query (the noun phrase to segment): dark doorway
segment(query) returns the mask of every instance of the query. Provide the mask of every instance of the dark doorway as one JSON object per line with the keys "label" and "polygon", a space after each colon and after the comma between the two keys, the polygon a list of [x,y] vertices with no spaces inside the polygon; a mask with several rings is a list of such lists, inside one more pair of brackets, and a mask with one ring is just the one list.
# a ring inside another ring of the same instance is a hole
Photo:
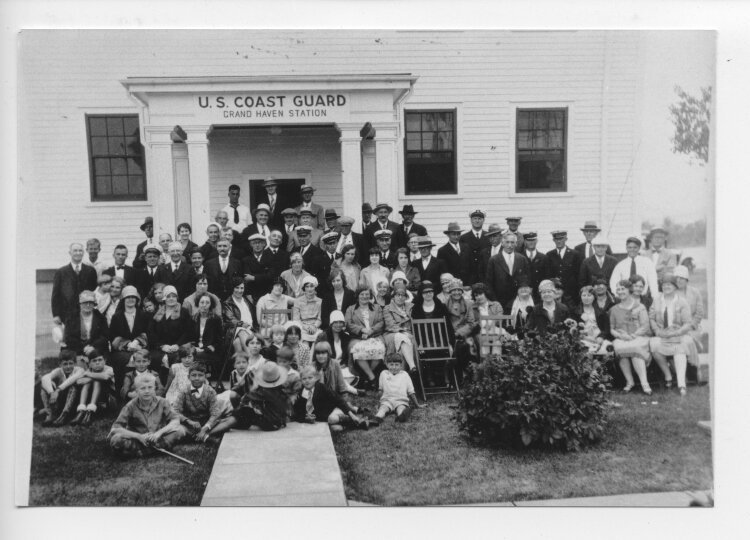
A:
{"label": "dark doorway", "polygon": [[[277,178],[278,185],[277,187],[278,201],[282,202],[283,206],[279,211],[289,207],[293,208],[300,205],[302,201],[300,194],[300,187],[305,184],[305,178]],[[261,202],[267,202],[266,190],[263,186],[263,178],[249,180],[250,208],[253,209]]]}

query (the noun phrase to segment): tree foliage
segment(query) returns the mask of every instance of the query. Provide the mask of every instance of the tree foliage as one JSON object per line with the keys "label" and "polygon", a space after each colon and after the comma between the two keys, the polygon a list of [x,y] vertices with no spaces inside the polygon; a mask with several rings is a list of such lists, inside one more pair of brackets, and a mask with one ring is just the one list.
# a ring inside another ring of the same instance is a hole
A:
{"label": "tree foliage", "polygon": [[679,153],[687,155],[691,161],[695,158],[699,165],[703,166],[708,162],[709,152],[710,118],[710,110],[712,95],[712,86],[701,88],[701,97],[696,97],[686,92],[679,86],[675,86],[675,92],[679,98],[678,102],[669,107],[671,119],[675,127],[674,135],[671,139],[673,153]]}

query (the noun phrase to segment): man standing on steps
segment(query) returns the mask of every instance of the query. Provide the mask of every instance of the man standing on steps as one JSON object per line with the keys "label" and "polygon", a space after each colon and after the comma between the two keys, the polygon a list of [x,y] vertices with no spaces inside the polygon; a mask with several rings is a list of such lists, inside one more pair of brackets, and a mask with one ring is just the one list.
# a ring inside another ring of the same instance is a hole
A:
{"label": "man standing on steps", "polygon": [[315,190],[315,188],[309,185],[303,185],[299,188],[303,203],[294,209],[301,215],[303,210],[311,212],[312,218],[311,227],[323,230],[325,225],[324,207],[312,202],[312,198]]}
{"label": "man standing on steps", "polygon": [[241,233],[251,222],[251,213],[249,208],[239,203],[240,187],[235,184],[231,184],[228,190],[229,204],[222,208],[222,211],[226,212],[228,217],[228,223],[237,233]]}
{"label": "man standing on steps", "polygon": [[281,212],[287,207],[288,203],[277,191],[278,185],[278,181],[272,175],[263,180],[263,186],[266,192],[258,202],[258,207],[261,203],[269,206],[269,215],[268,224],[273,228],[281,228],[284,224],[284,220]]}
{"label": "man standing on steps", "polygon": [[402,210],[398,212],[402,217],[402,222],[394,236],[393,241],[393,246],[394,250],[401,248],[406,248],[410,233],[414,233],[418,236],[427,236],[427,231],[425,227],[419,224],[414,222],[415,215],[419,213],[414,210],[413,205],[404,205]]}
{"label": "man standing on steps", "polygon": [[61,326],[69,317],[78,313],[80,309],[79,300],[80,293],[85,290],[94,291],[97,286],[97,273],[93,267],[83,264],[84,249],[82,243],[71,243],[69,249],[70,263],[58,269],[54,274],[51,301],[51,306],[54,323]]}
{"label": "man standing on steps", "polygon": [[486,213],[478,209],[471,212],[469,215],[471,222],[471,229],[459,237],[460,243],[466,245],[469,251],[469,271],[467,276],[466,283],[471,284],[478,282],[480,279],[480,256],[482,249],[490,247],[490,241],[486,231],[483,229]]}

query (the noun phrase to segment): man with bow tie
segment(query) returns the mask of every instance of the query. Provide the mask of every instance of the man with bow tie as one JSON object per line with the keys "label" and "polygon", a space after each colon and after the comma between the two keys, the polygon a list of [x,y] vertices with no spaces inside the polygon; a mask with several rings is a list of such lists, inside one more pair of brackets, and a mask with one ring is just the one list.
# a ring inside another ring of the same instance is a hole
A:
{"label": "man with bow tie", "polygon": [[135,285],[135,272],[133,268],[125,264],[128,256],[128,250],[125,245],[119,244],[114,249],[113,253],[114,265],[103,272],[105,274],[114,277],[119,277],[123,279],[127,285]]}
{"label": "man with bow tie", "polygon": [[665,247],[666,239],[669,233],[661,227],[656,227],[649,232],[649,249],[643,250],[642,255],[651,259],[654,264],[660,289],[665,274],[672,274],[677,265],[677,255],[671,250]]}

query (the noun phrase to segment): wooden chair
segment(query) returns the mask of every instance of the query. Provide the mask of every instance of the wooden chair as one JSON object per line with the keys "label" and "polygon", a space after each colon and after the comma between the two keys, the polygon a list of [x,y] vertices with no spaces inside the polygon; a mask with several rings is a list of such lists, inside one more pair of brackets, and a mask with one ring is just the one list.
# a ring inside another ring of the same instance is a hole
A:
{"label": "wooden chair", "polygon": [[480,358],[483,359],[493,354],[500,356],[501,352],[503,329],[511,325],[511,315],[479,315],[480,332],[477,338]]}
{"label": "wooden chair", "polygon": [[269,339],[271,327],[275,324],[279,324],[284,325],[287,321],[292,320],[292,309],[261,309],[261,317],[259,323],[261,336],[265,339]]}
{"label": "wooden chair", "polygon": [[453,367],[449,370],[452,375],[454,387],[452,388],[448,385],[426,389],[424,384],[423,367],[432,364],[437,364],[445,367],[454,361],[453,348],[450,343],[445,319],[416,319],[412,321],[414,335],[416,343],[416,362],[423,399],[427,400],[427,394],[440,394],[455,393],[459,395],[457,376]]}

